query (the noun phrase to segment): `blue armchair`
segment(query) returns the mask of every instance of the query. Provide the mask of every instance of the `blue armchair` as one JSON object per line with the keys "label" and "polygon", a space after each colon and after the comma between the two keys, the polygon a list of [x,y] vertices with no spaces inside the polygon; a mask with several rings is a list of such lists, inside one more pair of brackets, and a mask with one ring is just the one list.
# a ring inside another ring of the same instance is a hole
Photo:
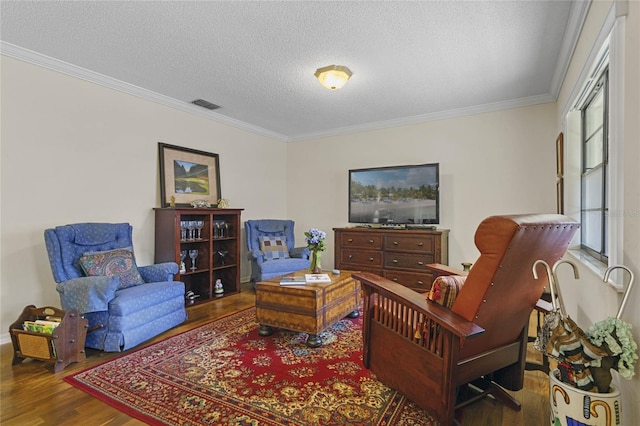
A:
{"label": "blue armchair", "polygon": [[305,247],[295,247],[294,226],[294,221],[290,220],[262,219],[264,220],[249,220],[245,222],[245,231],[247,242],[249,260],[251,260],[251,282],[254,283],[265,280],[310,267],[309,250]]}
{"label": "blue armchair", "polygon": [[184,283],[173,281],[173,277],[178,271],[178,264],[171,262],[139,267],[135,263],[132,244],[132,227],[127,223],[112,224],[108,223],[78,223],[45,230],[44,235],[50,264],[60,297],[63,310],[76,309],[90,324],[85,346],[109,352],[117,352],[131,348],[185,321],[187,317],[184,302],[185,292]]}

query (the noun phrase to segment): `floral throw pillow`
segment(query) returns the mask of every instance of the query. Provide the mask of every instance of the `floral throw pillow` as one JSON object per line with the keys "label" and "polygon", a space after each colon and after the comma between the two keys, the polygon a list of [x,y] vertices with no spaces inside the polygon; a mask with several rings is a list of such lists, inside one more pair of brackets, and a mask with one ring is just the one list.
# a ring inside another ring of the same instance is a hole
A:
{"label": "floral throw pillow", "polygon": [[133,253],[129,250],[125,249],[117,249],[101,252],[85,253],[79,260],[80,265],[87,276],[106,276],[119,278],[120,282],[119,288],[125,288],[143,284],[144,282],[138,270]]}
{"label": "floral throw pillow", "polygon": [[260,248],[263,253],[264,253],[266,260],[271,260],[284,259],[289,258],[289,250],[286,244],[286,236],[259,236]]}

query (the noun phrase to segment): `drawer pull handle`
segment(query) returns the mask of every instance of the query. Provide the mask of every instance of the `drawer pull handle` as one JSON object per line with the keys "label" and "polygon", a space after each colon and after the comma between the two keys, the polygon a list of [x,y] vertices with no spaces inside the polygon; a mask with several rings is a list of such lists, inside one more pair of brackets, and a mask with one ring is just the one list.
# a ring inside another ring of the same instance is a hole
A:
{"label": "drawer pull handle", "polygon": [[369,240],[369,243],[373,244],[375,242],[373,240]]}
{"label": "drawer pull handle", "polygon": [[423,281],[419,280],[416,282],[420,285],[423,285],[424,284]]}
{"label": "drawer pull handle", "polygon": [[399,243],[397,241],[393,241],[393,245],[398,245]]}
{"label": "drawer pull handle", "polygon": [[347,257],[351,260],[353,257],[353,255],[350,255]]}
{"label": "drawer pull handle", "polygon": [[425,243],[421,242],[417,245],[421,247],[425,245],[423,244]]}
{"label": "drawer pull handle", "polygon": [[424,262],[420,261],[416,262],[419,264],[417,265],[423,266],[424,264]]}
{"label": "drawer pull handle", "polygon": [[398,263],[398,260],[397,259],[393,259],[392,262],[394,263]]}
{"label": "drawer pull handle", "polygon": [[375,258],[371,257],[370,256],[369,261],[373,262],[375,260],[373,259]]}
{"label": "drawer pull handle", "polygon": [[353,242],[353,240],[354,239],[350,238],[349,237],[348,242]]}
{"label": "drawer pull handle", "polygon": [[398,280],[397,276],[396,278],[395,276],[393,279],[394,282],[397,282]]}

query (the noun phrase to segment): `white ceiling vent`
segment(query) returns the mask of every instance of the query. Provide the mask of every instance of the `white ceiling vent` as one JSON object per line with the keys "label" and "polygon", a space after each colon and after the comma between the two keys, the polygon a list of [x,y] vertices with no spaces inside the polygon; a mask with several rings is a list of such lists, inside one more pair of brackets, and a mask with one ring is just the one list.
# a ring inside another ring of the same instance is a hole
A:
{"label": "white ceiling vent", "polygon": [[221,107],[205,100],[201,99],[196,99],[191,102],[191,103],[210,110],[213,110],[221,108]]}

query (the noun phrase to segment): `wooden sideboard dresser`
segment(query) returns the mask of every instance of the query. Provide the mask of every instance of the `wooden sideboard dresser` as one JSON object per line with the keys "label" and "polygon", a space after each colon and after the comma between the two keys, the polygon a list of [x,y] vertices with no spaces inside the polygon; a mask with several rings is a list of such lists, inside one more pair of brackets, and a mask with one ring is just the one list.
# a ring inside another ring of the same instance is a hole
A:
{"label": "wooden sideboard dresser", "polygon": [[432,272],[426,265],[434,263],[448,264],[448,230],[370,228],[350,227],[348,228],[334,228],[335,238],[335,268],[340,269],[371,272],[401,284],[416,291],[423,292],[429,290],[432,282]]}

